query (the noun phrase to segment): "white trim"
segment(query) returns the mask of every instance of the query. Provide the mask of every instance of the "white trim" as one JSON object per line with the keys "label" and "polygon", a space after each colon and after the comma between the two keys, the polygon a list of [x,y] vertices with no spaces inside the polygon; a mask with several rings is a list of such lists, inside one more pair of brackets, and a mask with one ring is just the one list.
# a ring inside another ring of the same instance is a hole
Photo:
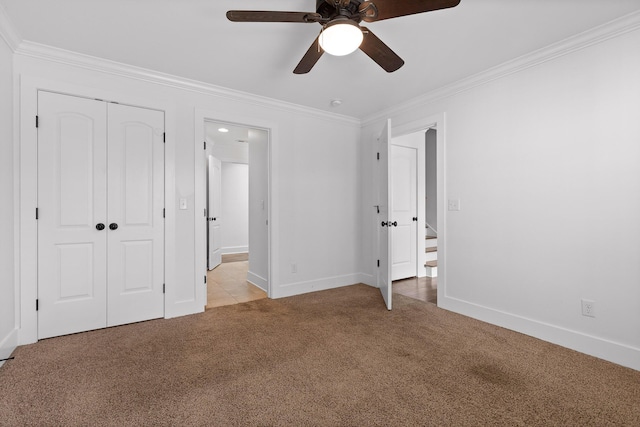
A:
{"label": "white trim", "polygon": [[313,292],[337,288],[361,283],[361,274],[357,273],[345,275],[329,277],[293,283],[282,285],[274,290],[272,298],[280,298]]}
{"label": "white trim", "polygon": [[377,288],[376,279],[375,275],[364,273],[359,273],[358,276],[358,283],[360,283]]}
{"label": "white trim", "polygon": [[362,119],[363,127],[381,120],[410,112],[419,106],[431,103],[437,100],[450,97],[501,78],[527,69],[557,58],[624,34],[633,31],[640,29],[640,11],[629,14],[566,39],[508,61],[484,71],[421,95],[394,106],[375,113]]}
{"label": "white trim", "polygon": [[440,292],[438,298],[438,306],[445,309],[511,330],[525,334],[539,339],[622,365],[640,371],[640,349],[576,331],[506,312],[475,304],[459,299],[447,296],[440,297]]}
{"label": "white trim", "polygon": [[[278,209],[279,203],[278,195],[273,189],[278,188],[277,166],[274,159],[276,160],[278,128],[276,123],[262,119],[246,116],[242,114],[196,108],[194,116],[194,194],[195,212],[204,212],[206,202],[205,191],[205,171],[203,157],[206,152],[201,148],[206,136],[204,128],[206,121],[222,122],[268,131],[267,164],[268,176],[267,193],[267,213],[268,229],[267,244],[268,248],[267,261],[267,279],[251,273],[258,283],[261,279],[266,282],[262,287],[257,283],[252,283],[266,291],[269,298],[273,298],[274,284],[279,280],[279,272],[277,268],[279,258],[277,234],[271,232],[278,229],[279,223]],[[198,215],[194,221],[195,243],[195,272],[206,272],[206,221],[197,221]],[[206,306],[206,292],[201,295],[202,306]]]}
{"label": "white trim", "polygon": [[170,298],[176,286],[175,268],[174,264],[175,256],[176,215],[171,207],[175,205],[175,177],[176,109],[174,105],[161,100],[144,99],[127,94],[93,88],[84,87],[57,81],[22,75],[19,82],[19,115],[19,137],[14,140],[14,151],[18,153],[19,165],[14,172],[14,178],[19,186],[19,211],[15,218],[15,226],[19,231],[19,237],[16,244],[20,251],[16,253],[18,271],[16,278],[17,288],[20,292],[18,311],[18,344],[22,345],[37,342],[37,314],[35,310],[35,301],[37,297],[37,226],[35,218],[35,209],[37,202],[37,134],[35,126],[35,117],[37,113],[37,94],[39,90],[50,91],[84,97],[114,100],[125,104],[164,111],[166,140],[165,147],[165,207],[167,205],[165,223],[165,254],[164,261],[166,290],[165,299],[165,318],[194,312],[180,307]]}
{"label": "white trim", "polygon": [[221,252],[223,255],[232,254],[247,253],[249,250],[248,246],[235,246],[233,247],[225,247],[221,248]]}
{"label": "white trim", "polygon": [[1,3],[0,6],[0,37],[5,40],[7,44],[13,52],[16,52],[22,40],[22,39],[15,26],[6,12]]}
{"label": "white trim", "polygon": [[257,287],[268,293],[268,280],[250,271],[248,271],[247,276],[247,281]]}
{"label": "white trim", "polygon": [[[13,351],[17,348],[18,342],[18,329],[13,329],[0,343],[0,360],[9,358]],[[0,361],[0,367],[6,362]]]}
{"label": "white trim", "polygon": [[359,120],[355,118],[300,105],[227,88],[211,84],[156,71],[79,53],[42,44],[28,41],[23,41],[15,52],[20,55],[35,58],[104,73],[152,83],[207,95],[211,95],[258,106],[264,108],[275,109],[291,113],[304,114],[313,117],[355,124],[360,124]]}

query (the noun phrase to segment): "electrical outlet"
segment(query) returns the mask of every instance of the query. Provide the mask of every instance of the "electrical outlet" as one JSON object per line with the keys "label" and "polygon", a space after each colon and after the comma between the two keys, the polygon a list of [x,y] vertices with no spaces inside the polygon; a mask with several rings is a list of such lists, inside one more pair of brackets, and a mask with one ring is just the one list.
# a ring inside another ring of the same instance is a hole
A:
{"label": "electrical outlet", "polygon": [[291,263],[291,273],[297,273],[297,264],[295,263]]}
{"label": "electrical outlet", "polygon": [[595,314],[595,302],[590,300],[583,299],[581,300],[582,304],[582,314],[583,316],[592,317],[596,317]]}
{"label": "electrical outlet", "polygon": [[448,202],[448,211],[460,211],[460,199],[449,199]]}

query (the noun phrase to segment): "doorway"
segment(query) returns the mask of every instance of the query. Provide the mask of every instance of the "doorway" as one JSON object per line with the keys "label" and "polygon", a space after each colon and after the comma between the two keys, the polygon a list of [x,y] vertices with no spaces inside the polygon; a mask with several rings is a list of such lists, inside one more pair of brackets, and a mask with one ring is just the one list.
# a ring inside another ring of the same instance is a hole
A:
{"label": "doorway", "polygon": [[268,170],[269,134],[268,130],[240,124],[208,119],[204,121],[205,150],[204,161],[207,173],[205,182],[206,208],[207,308],[244,302],[267,297],[269,286],[268,278],[269,242],[268,212],[269,204]]}
{"label": "doorway", "polygon": [[424,301],[437,304],[437,170],[437,131],[434,126],[392,138],[391,150],[392,172],[390,176],[391,184],[391,219],[394,226],[391,230],[390,240],[392,265],[393,292]]}

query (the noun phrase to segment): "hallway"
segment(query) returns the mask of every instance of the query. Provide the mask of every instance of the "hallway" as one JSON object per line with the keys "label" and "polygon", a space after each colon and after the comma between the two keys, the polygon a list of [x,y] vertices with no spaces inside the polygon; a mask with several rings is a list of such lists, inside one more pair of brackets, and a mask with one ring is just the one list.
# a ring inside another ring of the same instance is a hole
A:
{"label": "hallway", "polygon": [[207,272],[207,309],[221,306],[230,305],[266,298],[267,298],[267,293],[253,285],[246,280],[248,268],[248,260],[237,261],[238,257],[234,255],[230,256],[224,255],[222,264],[214,269]]}

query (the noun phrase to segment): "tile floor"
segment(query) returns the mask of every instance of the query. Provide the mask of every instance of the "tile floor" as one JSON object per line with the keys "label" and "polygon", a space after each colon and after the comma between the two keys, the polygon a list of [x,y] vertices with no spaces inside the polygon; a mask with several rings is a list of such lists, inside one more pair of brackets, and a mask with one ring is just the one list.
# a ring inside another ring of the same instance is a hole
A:
{"label": "tile floor", "polygon": [[416,299],[430,303],[437,304],[437,278],[422,277],[422,278],[413,277],[406,279],[394,281],[392,287],[393,292]]}
{"label": "tile floor", "polygon": [[248,261],[236,261],[234,262],[224,262],[214,269],[207,272],[207,308],[210,308],[241,303],[259,299],[266,298],[267,293],[246,281],[248,266]]}

